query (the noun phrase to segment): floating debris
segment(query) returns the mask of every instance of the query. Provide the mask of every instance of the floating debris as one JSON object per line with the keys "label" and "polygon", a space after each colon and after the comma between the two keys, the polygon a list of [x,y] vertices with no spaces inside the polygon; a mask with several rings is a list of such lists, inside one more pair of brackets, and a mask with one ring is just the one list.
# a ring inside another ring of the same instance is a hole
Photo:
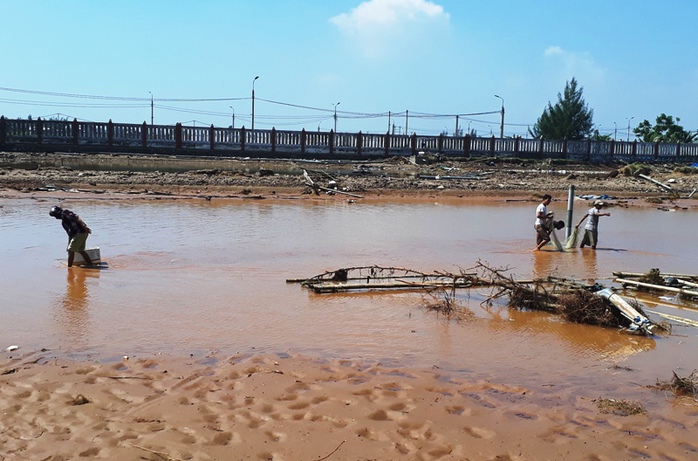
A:
{"label": "floating debris", "polygon": [[698,371],[694,371],[687,377],[680,377],[674,371],[672,380],[668,382],[662,382],[658,381],[655,386],[650,386],[657,389],[664,390],[668,390],[678,396],[688,396],[696,399],[698,396]]}
{"label": "floating debris", "polygon": [[609,414],[613,414],[619,416],[627,416],[639,414],[646,414],[646,411],[642,405],[638,403],[626,400],[605,399],[596,399],[597,407],[602,413]]}
{"label": "floating debris", "polygon": [[450,315],[455,310],[455,291],[459,289],[490,288],[493,292],[483,303],[491,304],[501,298],[508,298],[507,307],[523,310],[541,310],[561,315],[570,322],[620,328],[633,334],[652,335],[658,332],[670,332],[670,327],[666,322],[654,323],[635,300],[627,301],[611,289],[597,283],[589,284],[570,279],[551,277],[534,280],[517,280],[506,274],[508,269],[496,269],[479,262],[476,267],[456,274],[445,272],[424,272],[401,267],[362,266],[338,269],[307,278],[287,279],[286,283],[298,283],[316,293],[331,293],[390,290],[417,290],[440,294],[439,299],[427,307]]}

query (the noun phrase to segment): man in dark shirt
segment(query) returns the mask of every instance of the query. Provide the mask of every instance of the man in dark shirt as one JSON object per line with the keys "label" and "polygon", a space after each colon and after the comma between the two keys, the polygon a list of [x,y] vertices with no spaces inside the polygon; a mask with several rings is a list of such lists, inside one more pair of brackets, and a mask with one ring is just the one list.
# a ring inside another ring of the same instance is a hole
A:
{"label": "man in dark shirt", "polygon": [[87,265],[92,265],[92,261],[86,251],[86,243],[88,235],[91,233],[91,229],[81,220],[79,216],[69,210],[55,206],[50,209],[49,215],[58,219],[62,220],[62,226],[68,235],[69,242],[67,247],[68,257],[68,267],[72,266],[76,252],[80,253]]}

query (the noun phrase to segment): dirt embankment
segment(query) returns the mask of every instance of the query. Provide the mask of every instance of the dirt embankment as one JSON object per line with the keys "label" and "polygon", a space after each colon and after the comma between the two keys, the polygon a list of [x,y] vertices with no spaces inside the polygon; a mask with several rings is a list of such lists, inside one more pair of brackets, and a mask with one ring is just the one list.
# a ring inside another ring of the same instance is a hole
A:
{"label": "dirt embankment", "polygon": [[22,153],[0,153],[0,188],[4,194],[50,191],[77,190],[82,192],[175,195],[193,195],[229,197],[253,195],[265,196],[314,194],[303,174],[304,169],[319,188],[319,193],[326,194],[328,188],[363,196],[419,196],[423,195],[536,197],[548,192],[561,199],[573,184],[576,195],[593,195],[658,200],[675,200],[689,197],[698,187],[698,174],[690,174],[695,168],[679,167],[673,164],[655,165],[642,169],[620,164],[608,165],[566,164],[541,161],[482,159],[390,158],[379,161],[347,162],[156,156],[117,154]]}

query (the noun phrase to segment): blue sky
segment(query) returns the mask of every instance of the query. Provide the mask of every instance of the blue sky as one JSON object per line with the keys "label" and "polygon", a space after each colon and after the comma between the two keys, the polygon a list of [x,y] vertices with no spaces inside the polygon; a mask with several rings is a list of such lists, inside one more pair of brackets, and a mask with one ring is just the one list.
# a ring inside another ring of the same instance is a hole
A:
{"label": "blue sky", "polygon": [[653,123],[661,112],[681,118],[680,124],[690,131],[698,130],[698,63],[696,59],[698,4],[695,0],[644,1],[471,0],[237,0],[100,1],[96,0],[26,1],[0,0],[4,25],[0,28],[0,115],[13,118],[62,116],[81,120],[150,123],[152,95],[154,124],[230,125],[251,127],[252,86],[255,90],[255,129],[332,130],[337,109],[337,132],[416,132],[422,136],[455,131],[457,116],[460,129],[475,129],[480,136],[498,135],[502,98],[505,106],[505,136],[526,135],[550,101],[554,104],[570,78],[576,78],[600,132],[626,140],[629,128],[646,119]]}

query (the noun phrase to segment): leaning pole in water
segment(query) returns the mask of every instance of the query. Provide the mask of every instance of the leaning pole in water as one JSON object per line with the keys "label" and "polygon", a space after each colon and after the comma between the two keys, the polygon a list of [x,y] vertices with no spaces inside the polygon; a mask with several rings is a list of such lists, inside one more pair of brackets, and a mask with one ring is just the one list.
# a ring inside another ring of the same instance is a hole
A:
{"label": "leaning pole in water", "polygon": [[572,223],[573,216],[573,212],[574,190],[574,185],[569,186],[568,197],[567,220],[566,238],[569,239],[571,235],[573,226],[573,221]]}

